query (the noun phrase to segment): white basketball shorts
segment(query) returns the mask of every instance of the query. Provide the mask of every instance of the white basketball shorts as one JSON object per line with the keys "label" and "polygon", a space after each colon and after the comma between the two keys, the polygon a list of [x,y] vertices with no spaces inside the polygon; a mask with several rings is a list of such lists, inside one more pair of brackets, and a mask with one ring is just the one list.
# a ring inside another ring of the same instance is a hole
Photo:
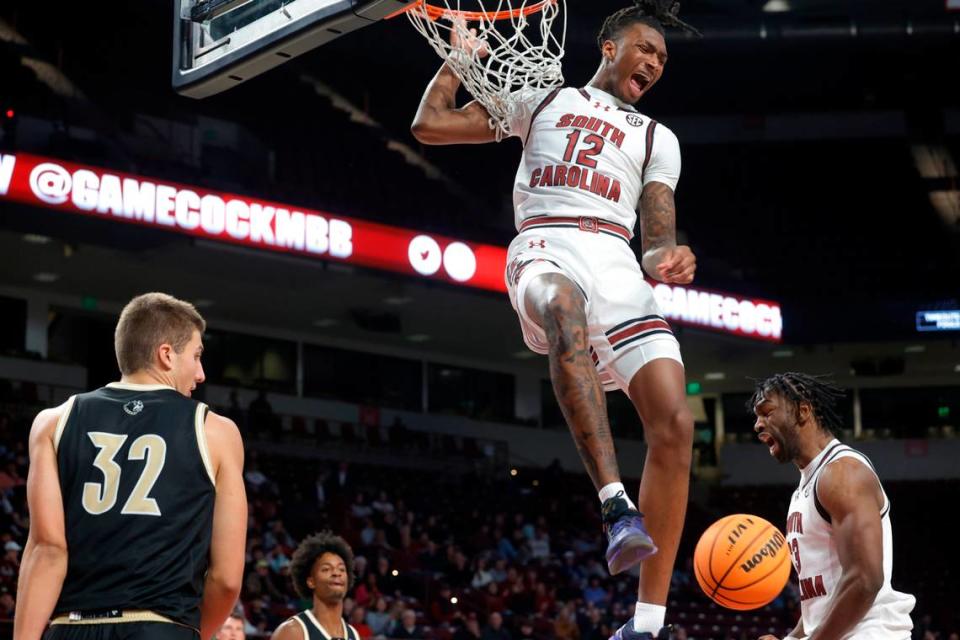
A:
{"label": "white basketball shorts", "polygon": [[580,288],[586,300],[586,313],[591,353],[605,390],[622,389],[625,393],[634,374],[653,359],[670,358],[683,365],[678,342],[656,303],[652,288],[645,280],[640,266],[627,240],[629,236],[625,228],[592,218],[543,218],[525,221],[521,232],[509,246],[505,277],[511,303],[519,317],[525,344],[537,354],[548,354],[549,347],[545,330],[530,318],[523,302],[528,284],[538,276],[549,273],[559,273],[571,280]]}

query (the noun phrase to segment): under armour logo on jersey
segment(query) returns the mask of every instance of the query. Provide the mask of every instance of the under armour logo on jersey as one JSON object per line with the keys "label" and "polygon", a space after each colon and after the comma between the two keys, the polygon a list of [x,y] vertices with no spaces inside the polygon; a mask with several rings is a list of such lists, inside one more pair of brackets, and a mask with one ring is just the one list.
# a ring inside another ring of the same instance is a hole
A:
{"label": "under armour logo on jersey", "polygon": [[532,249],[536,247],[543,248],[545,248],[545,240],[542,239],[537,241],[531,240],[528,243],[530,248]]}
{"label": "under armour logo on jersey", "polygon": [[608,112],[612,109],[610,105],[604,105],[599,101],[595,101],[593,106],[598,109],[602,108],[604,110]]}
{"label": "under armour logo on jersey", "polygon": [[132,416],[139,414],[144,408],[143,402],[139,400],[135,400],[125,404],[123,408],[126,413]]}

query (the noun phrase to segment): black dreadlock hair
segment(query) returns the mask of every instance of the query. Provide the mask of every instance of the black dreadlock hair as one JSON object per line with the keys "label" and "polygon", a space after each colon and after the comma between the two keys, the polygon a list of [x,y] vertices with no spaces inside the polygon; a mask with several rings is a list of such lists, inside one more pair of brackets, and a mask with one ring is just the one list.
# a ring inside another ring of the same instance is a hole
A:
{"label": "black dreadlock hair", "polygon": [[298,594],[305,599],[312,598],[313,590],[308,586],[307,581],[312,572],[317,559],[328,552],[338,555],[344,562],[347,572],[347,586],[348,590],[353,587],[355,581],[354,566],[354,556],[351,548],[345,540],[329,531],[324,531],[305,538],[298,546],[291,559],[291,571],[294,587]]}
{"label": "black dreadlock hair", "polygon": [[661,35],[665,35],[665,26],[680,28],[686,32],[698,36],[702,35],[698,30],[678,18],[680,3],[676,0],[634,0],[634,6],[621,9],[607,17],[602,26],[598,38],[598,46],[602,49],[604,41],[615,39],[624,27],[636,23],[642,23],[658,31]]}
{"label": "black dreadlock hair", "polygon": [[799,412],[800,402],[809,403],[821,428],[838,438],[842,437],[842,421],[836,410],[836,402],[845,396],[845,391],[822,376],[815,376],[802,373],[788,372],[774,375],[764,380],[756,382],[754,393],[747,404],[748,411],[752,412],[761,398],[772,393],[776,393],[793,404],[796,412]]}

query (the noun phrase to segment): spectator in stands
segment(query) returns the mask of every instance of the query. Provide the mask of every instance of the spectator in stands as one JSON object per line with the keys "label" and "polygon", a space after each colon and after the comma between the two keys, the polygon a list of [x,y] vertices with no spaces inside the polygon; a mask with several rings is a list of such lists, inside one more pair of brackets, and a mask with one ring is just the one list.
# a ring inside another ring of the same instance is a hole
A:
{"label": "spectator in stands", "polygon": [[482,633],[482,640],[511,640],[511,634],[503,626],[503,618],[501,613],[494,611],[488,615],[488,623]]}
{"label": "spectator in stands", "polygon": [[15,599],[7,587],[0,587],[0,620],[12,620],[15,612]]}
{"label": "spectator in stands", "polygon": [[374,500],[371,505],[372,509],[377,513],[381,515],[392,514],[395,510],[394,504],[390,501],[386,491],[381,490],[378,495],[377,499]]}
{"label": "spectator in stands", "polygon": [[354,560],[354,582],[357,584],[361,584],[365,582],[368,574],[367,567],[368,569],[368,562],[366,557],[362,555],[357,555]]}
{"label": "spectator in stands", "polygon": [[7,583],[14,584],[20,568],[20,554],[22,551],[22,545],[11,539],[4,543],[4,553],[0,561],[0,581]]}
{"label": "spectator in stands", "polygon": [[245,584],[246,598],[254,598],[267,597],[275,601],[283,601],[284,597],[275,584],[273,579],[270,574],[270,569],[269,562],[265,559],[256,561],[254,570],[248,574]]}
{"label": "spectator in stands", "polygon": [[612,635],[611,630],[609,625],[605,623],[602,617],[602,611],[598,608],[594,606],[589,606],[580,625],[580,636],[582,640],[606,640]]}
{"label": "spectator in stands", "polygon": [[452,596],[450,585],[444,583],[440,585],[437,596],[434,599],[430,607],[430,613],[433,620],[438,623],[450,622],[460,615],[458,608],[451,600]]}
{"label": "spectator in stands", "polygon": [[382,595],[377,583],[377,574],[369,573],[363,583],[358,585],[354,594],[358,605],[365,607],[371,604]]}
{"label": "spectator in stands", "polygon": [[461,550],[457,549],[453,552],[450,564],[446,569],[447,579],[454,588],[461,589],[469,586],[472,579],[472,573],[468,565],[468,561],[464,553]]}
{"label": "spectator in stands", "polygon": [[247,463],[247,470],[244,475],[245,480],[252,493],[256,494],[261,492],[268,486],[270,481],[266,475],[260,471],[256,458],[254,457]]}
{"label": "spectator in stands", "polygon": [[411,609],[405,609],[400,616],[400,620],[389,632],[388,637],[398,640],[418,640],[424,637],[424,630],[416,624],[416,613]]}
{"label": "spectator in stands", "polygon": [[580,640],[580,632],[577,624],[575,603],[571,601],[564,604],[558,613],[554,623],[554,633],[557,640]]}
{"label": "spectator in stands", "polygon": [[601,584],[600,579],[596,577],[591,577],[589,584],[583,591],[583,599],[589,604],[599,607],[604,606],[609,599],[609,593]]}
{"label": "spectator in stands", "polygon": [[458,629],[453,636],[453,640],[480,640],[482,636],[476,613],[470,612],[462,619]]}
{"label": "spectator in stands", "polygon": [[438,545],[424,533],[421,538],[423,550],[418,554],[418,564],[424,570],[436,574],[443,570],[446,561]]}
{"label": "spectator in stands", "polygon": [[230,614],[221,627],[214,640],[245,640],[246,636],[245,629],[245,622],[242,616],[235,612]]}
{"label": "spectator in stands", "polygon": [[385,555],[380,555],[377,560],[377,566],[374,574],[376,577],[376,585],[381,593],[392,596],[396,595],[398,588],[398,582],[397,577],[393,575],[393,570],[391,566],[389,558]]}
{"label": "spectator in stands", "polygon": [[399,549],[402,543],[399,529],[397,525],[397,518],[394,512],[390,511],[382,515],[382,526],[383,536],[387,544],[390,549]]}
{"label": "spectator in stands", "polygon": [[486,590],[483,595],[484,609],[487,612],[502,611],[506,608],[506,602],[500,591],[498,583],[494,582],[490,582],[487,586]]}
{"label": "spectator in stands", "polygon": [[477,561],[473,576],[470,583],[471,587],[475,589],[482,589],[492,582],[493,582],[493,575],[487,568],[487,559],[483,557],[477,558]]}
{"label": "spectator in stands", "polygon": [[269,549],[279,546],[287,550],[292,550],[296,547],[296,543],[293,538],[286,530],[284,523],[280,520],[276,520],[271,524],[270,528],[264,535],[264,546]]}
{"label": "spectator in stands", "polygon": [[392,619],[388,610],[387,601],[383,596],[377,598],[370,609],[366,612],[365,623],[370,629],[373,636],[385,636],[390,626]]}
{"label": "spectator in stands", "polygon": [[5,492],[16,487],[25,485],[25,479],[21,477],[15,462],[8,462],[0,472],[0,492]]}
{"label": "spectator in stands", "polygon": [[272,626],[264,601],[260,598],[255,598],[250,600],[246,612],[246,618],[249,622],[256,630],[258,634],[264,634],[268,633]]}
{"label": "spectator in stands", "polygon": [[369,518],[373,515],[373,509],[367,502],[365,494],[362,492],[358,492],[351,507],[350,512],[352,517],[358,520]]}
{"label": "spectator in stands", "polygon": [[350,614],[349,622],[356,630],[360,638],[363,639],[371,638],[373,634],[371,627],[366,624],[366,611],[364,607],[357,605]]}
{"label": "spectator in stands", "polygon": [[290,560],[284,551],[284,547],[280,546],[277,546],[268,553],[266,558],[272,572],[276,574],[280,574],[284,568],[289,566]]}
{"label": "spectator in stands", "polygon": [[360,532],[360,539],[361,547],[365,548],[374,545],[376,530],[372,518],[366,518],[364,521],[364,525]]}
{"label": "spectator in stands", "polygon": [[537,527],[535,534],[529,539],[528,544],[530,550],[530,554],[534,559],[543,560],[549,558],[551,549],[549,535],[543,527]]}
{"label": "spectator in stands", "polygon": [[494,534],[496,541],[497,551],[500,556],[509,562],[511,562],[517,558],[518,552],[508,537],[505,536],[501,530],[497,530]]}
{"label": "spectator in stands", "polygon": [[528,619],[524,618],[520,620],[518,625],[519,631],[517,638],[517,640],[535,640],[533,623]]}
{"label": "spectator in stands", "polygon": [[[537,581],[534,586],[533,592],[534,596],[534,610],[550,610],[554,607],[556,599],[554,595],[555,590],[549,589],[545,583],[541,581]],[[574,592],[572,597],[579,597],[579,594]]]}

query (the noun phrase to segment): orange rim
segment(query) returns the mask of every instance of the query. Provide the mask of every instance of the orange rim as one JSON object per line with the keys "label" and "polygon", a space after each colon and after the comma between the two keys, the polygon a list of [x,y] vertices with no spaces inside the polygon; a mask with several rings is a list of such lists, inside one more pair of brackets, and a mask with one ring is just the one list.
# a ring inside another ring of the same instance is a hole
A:
{"label": "orange rim", "polygon": [[516,9],[492,12],[478,11],[460,11],[431,5],[425,0],[419,0],[414,3],[387,16],[386,19],[391,19],[397,16],[411,11],[422,6],[430,20],[434,21],[449,15],[461,18],[467,21],[495,21],[530,15],[542,11],[547,4],[553,4],[558,0],[544,0]]}

